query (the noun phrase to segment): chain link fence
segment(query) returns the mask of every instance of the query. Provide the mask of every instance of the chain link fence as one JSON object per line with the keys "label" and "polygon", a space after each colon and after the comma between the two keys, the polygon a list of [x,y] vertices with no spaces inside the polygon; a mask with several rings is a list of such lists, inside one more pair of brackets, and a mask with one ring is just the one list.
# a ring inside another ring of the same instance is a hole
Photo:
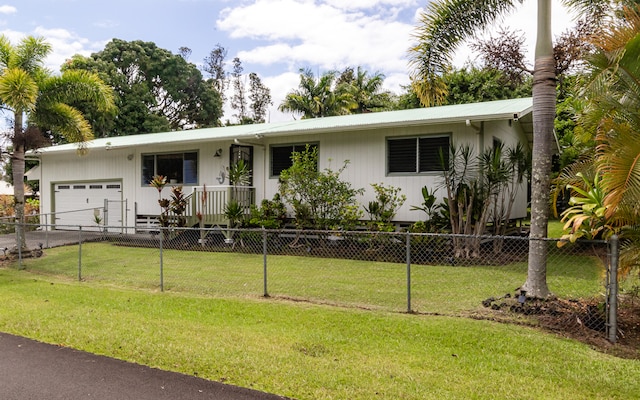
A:
{"label": "chain link fence", "polygon": [[[601,333],[612,341],[616,339],[617,268],[617,242],[594,241],[577,243],[559,243],[557,239],[544,239],[548,249],[547,280],[549,288],[559,299],[553,302],[539,302],[518,289],[527,278],[528,248],[533,238],[514,236],[473,236],[395,232],[357,232],[208,228],[154,228],[142,231],[129,227],[117,233],[107,227],[84,226],[55,227],[42,225],[35,229],[28,229],[26,234],[31,253],[17,255],[19,266],[38,273],[67,276],[79,280],[169,292],[187,292],[199,295],[248,298],[271,297],[365,309],[445,315],[512,318],[514,314],[523,316],[564,316],[569,323]],[[630,290],[638,285],[636,279],[622,284]],[[11,246],[4,244],[5,258]]]}

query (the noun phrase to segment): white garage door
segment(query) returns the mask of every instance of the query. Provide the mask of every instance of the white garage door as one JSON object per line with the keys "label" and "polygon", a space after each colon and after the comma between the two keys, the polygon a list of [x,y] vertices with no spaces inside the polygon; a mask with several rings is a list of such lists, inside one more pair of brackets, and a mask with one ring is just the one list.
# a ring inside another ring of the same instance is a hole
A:
{"label": "white garage door", "polygon": [[[55,223],[57,229],[68,229],[77,230],[79,225],[83,226],[83,230],[100,230],[94,215],[98,215],[102,220],[102,224],[106,224],[110,227],[121,227],[123,218],[122,183],[115,181],[113,182],[85,182],[54,184],[55,202]],[[107,203],[107,211],[105,214],[105,203]]]}

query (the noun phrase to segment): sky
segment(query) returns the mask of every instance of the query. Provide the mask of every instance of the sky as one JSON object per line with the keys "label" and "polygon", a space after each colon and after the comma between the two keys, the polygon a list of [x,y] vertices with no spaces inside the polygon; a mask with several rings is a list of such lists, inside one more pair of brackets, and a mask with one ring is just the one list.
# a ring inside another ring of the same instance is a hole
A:
{"label": "sky", "polygon": [[[226,48],[228,70],[234,57],[240,57],[245,73],[255,72],[270,89],[274,104],[270,107],[268,121],[272,122],[290,120],[299,116],[279,112],[277,108],[287,93],[299,87],[299,69],[310,68],[317,77],[327,71],[360,66],[370,73],[382,73],[385,77],[385,88],[399,95],[409,82],[407,50],[413,43],[412,34],[418,25],[417,18],[429,0],[112,0],[22,0],[0,2],[0,31],[15,44],[25,35],[42,36],[52,45],[53,51],[46,61],[48,67],[56,73],[65,60],[77,53],[86,56],[104,49],[105,45],[114,38],[130,41],[139,40],[153,42],[158,46],[177,54],[181,46],[193,50],[188,61],[201,66],[205,57],[219,44]],[[519,30],[525,35],[531,63],[535,44],[536,0],[524,0],[524,5],[494,28],[494,33],[501,26]],[[572,18],[559,5],[559,0],[553,0],[553,32],[556,37],[572,25]],[[464,45],[454,58],[457,66],[475,57]],[[224,119],[232,119],[233,111],[226,105]]]}

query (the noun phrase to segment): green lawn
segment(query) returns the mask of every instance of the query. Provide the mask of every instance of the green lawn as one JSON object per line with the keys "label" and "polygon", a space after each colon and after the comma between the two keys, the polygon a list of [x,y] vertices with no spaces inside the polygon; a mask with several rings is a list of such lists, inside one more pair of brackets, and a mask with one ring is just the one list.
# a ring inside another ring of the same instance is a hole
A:
{"label": "green lawn", "polygon": [[580,343],[540,332],[528,327],[453,317],[415,315],[326,306],[258,298],[223,298],[177,292],[124,288],[98,281],[77,282],[72,277],[60,277],[0,268],[0,330],[36,339],[148,365],[301,399],[635,399],[640,391],[640,362],[620,359],[599,353]]}
{"label": "green lawn", "polygon": [[[374,308],[392,311],[408,311],[407,264],[297,256],[267,256],[267,293],[272,296],[357,307]],[[481,308],[481,302],[489,297],[511,293],[525,281],[527,268],[525,260],[507,264],[492,266],[411,265],[411,311],[456,315]],[[264,259],[262,255],[225,252],[218,253],[197,251],[165,250],[163,254],[163,290],[173,292],[184,292],[204,295],[260,298],[264,293]],[[123,286],[156,290],[160,289],[160,257],[157,249],[118,246],[107,243],[87,243],[82,246],[81,270],[80,275],[83,280]],[[548,279],[551,290],[559,296],[576,298],[591,297],[603,292],[603,268],[600,260],[586,253],[573,253],[552,249],[549,256]],[[41,273],[78,277],[78,248],[73,246],[48,249],[43,259],[26,259],[23,264],[27,269]]]}

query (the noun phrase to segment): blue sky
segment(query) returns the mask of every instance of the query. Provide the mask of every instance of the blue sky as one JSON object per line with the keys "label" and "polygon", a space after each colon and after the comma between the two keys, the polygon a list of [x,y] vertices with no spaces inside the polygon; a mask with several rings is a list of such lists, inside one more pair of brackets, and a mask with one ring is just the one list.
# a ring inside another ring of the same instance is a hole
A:
{"label": "blue sky", "polygon": [[[112,0],[108,1],[78,0],[26,0],[0,2],[0,31],[16,43],[24,35],[44,36],[53,47],[53,53],[46,62],[55,72],[63,62],[74,54],[88,55],[101,50],[113,38],[156,42],[158,46],[176,53],[182,45],[193,49],[189,61],[199,65],[218,42],[228,50],[227,61],[240,56],[245,73],[256,72],[271,90],[274,102],[270,115],[271,121],[291,119],[293,115],[278,113],[277,107],[287,93],[299,84],[299,68],[311,68],[317,75],[332,69],[361,66],[369,72],[381,72],[386,76],[385,83],[387,89],[400,93],[400,85],[408,84],[407,50],[412,43],[411,34],[416,25],[416,17],[428,0],[146,0]],[[527,34],[529,50],[533,51],[535,26],[535,0],[525,0],[525,6],[502,24],[515,27]],[[570,17],[556,5],[554,12],[554,34],[558,35],[570,25]],[[463,47],[456,58],[458,65],[473,56]]]}

